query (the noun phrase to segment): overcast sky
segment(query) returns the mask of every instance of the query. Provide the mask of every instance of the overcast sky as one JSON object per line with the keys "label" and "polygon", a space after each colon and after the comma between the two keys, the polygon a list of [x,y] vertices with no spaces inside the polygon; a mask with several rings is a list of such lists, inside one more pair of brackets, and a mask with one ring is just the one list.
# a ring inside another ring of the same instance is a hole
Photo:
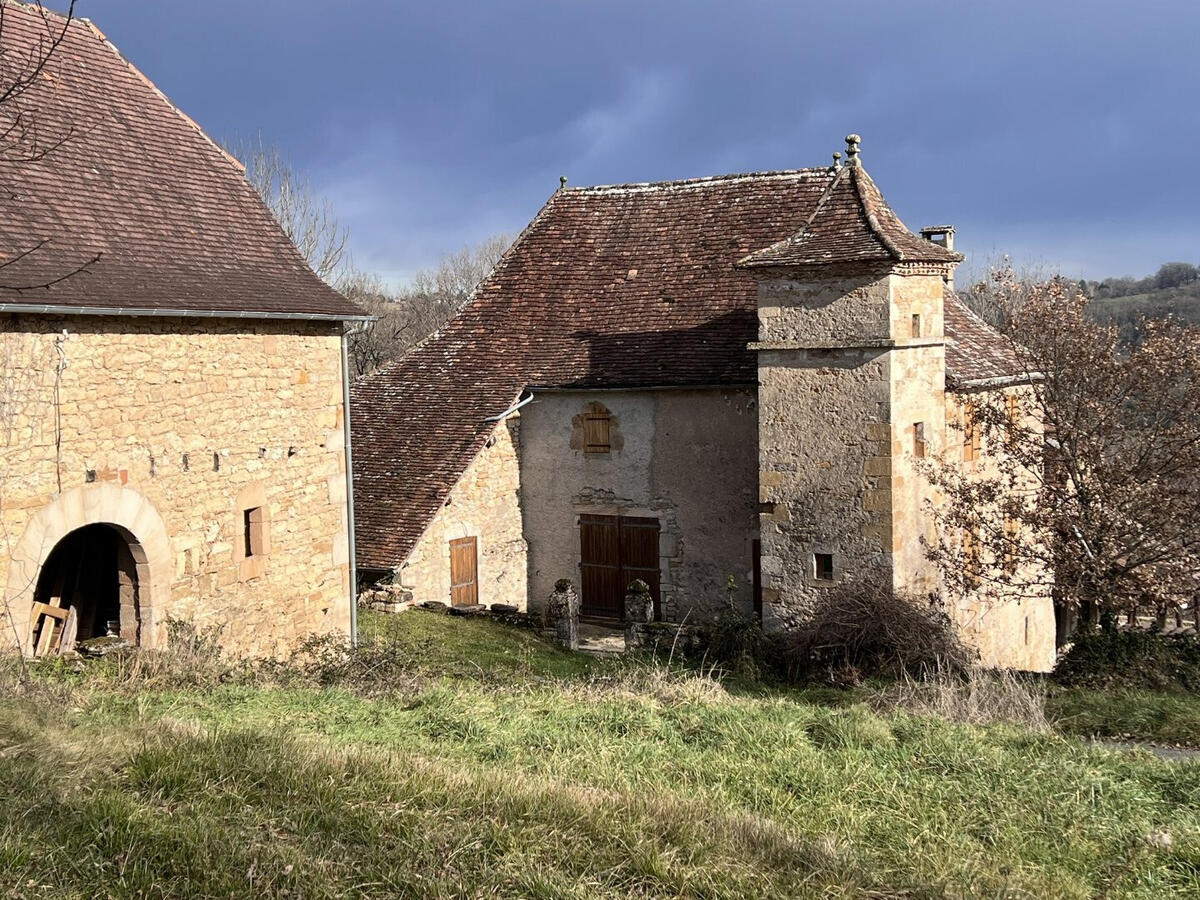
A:
{"label": "overcast sky", "polygon": [[1200,51],[1200,3],[1195,0],[778,0],[692,0],[432,0],[408,3],[379,0],[79,0],[79,8],[174,101],[218,140],[258,134],[279,144],[349,225],[356,262],[394,281],[487,234],[521,229],[566,174],[573,185],[668,179],[826,164],[849,131],[863,135],[863,162],[908,226],[951,222],[972,262],[1005,252],[1078,276],[1145,275],[1167,259],[1200,262]]}

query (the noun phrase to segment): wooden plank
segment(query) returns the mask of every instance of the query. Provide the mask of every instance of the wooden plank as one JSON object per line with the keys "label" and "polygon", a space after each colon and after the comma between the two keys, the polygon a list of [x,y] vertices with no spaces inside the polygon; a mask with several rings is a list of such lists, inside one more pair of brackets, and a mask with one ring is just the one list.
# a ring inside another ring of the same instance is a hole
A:
{"label": "wooden plank", "polygon": [[69,610],[58,607],[51,606],[45,603],[39,602],[33,603],[33,614],[35,617],[40,616],[46,616],[61,621],[65,620],[69,614]]}
{"label": "wooden plank", "polygon": [[52,617],[44,617],[40,631],[35,655],[41,657],[47,655],[51,648],[51,643],[57,630],[57,620]]}
{"label": "wooden plank", "polygon": [[478,603],[478,569],[477,540],[474,536],[450,541],[451,605],[456,606],[473,605]]}
{"label": "wooden plank", "polygon": [[584,515],[580,517],[580,536],[581,558],[580,570],[581,586],[581,614],[600,618],[623,619],[624,593],[621,583],[619,520],[614,516]]}
{"label": "wooden plank", "polygon": [[58,649],[59,655],[74,650],[77,637],[79,616],[76,609],[72,607],[65,622],[60,636]]}

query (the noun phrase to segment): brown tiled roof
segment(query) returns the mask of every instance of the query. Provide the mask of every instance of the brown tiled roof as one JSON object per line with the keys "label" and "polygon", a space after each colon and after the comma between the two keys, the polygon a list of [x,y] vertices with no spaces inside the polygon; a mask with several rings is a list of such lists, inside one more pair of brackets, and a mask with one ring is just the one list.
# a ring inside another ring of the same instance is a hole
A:
{"label": "brown tiled roof", "polygon": [[[326,318],[360,317],[364,314],[311,272],[234,162],[116,51],[90,23],[76,19],[34,87],[20,97],[24,115],[35,124],[43,147],[66,140],[42,159],[3,162],[0,174],[7,203],[0,221],[0,260],[11,260],[29,250],[28,255],[0,269],[0,310],[73,308],[101,311],[159,311],[170,314],[219,313],[247,316],[297,315]],[[3,49],[10,64],[48,34],[39,12],[20,3],[5,2]],[[99,255],[98,261],[52,287],[20,290],[54,281]],[[53,16],[50,26],[61,30],[63,19]]]}
{"label": "brown tiled roof", "polygon": [[852,164],[837,170],[824,195],[802,229],[793,235],[748,255],[738,265],[750,267],[814,265],[873,261],[955,263],[962,260],[962,256],[911,233],[886,203],[873,181],[860,165]]}
{"label": "brown tiled roof", "polygon": [[[867,178],[825,168],[648,184],[562,190],[554,194],[455,320],[404,358],[359,381],[351,388],[358,559],[362,567],[386,569],[403,561],[495,426],[485,420],[504,411],[529,387],[629,387],[757,384],[756,354],[747,348],[758,337],[756,274],[736,264],[748,255],[812,224],[819,205],[860,209],[862,241],[847,245],[846,262],[895,261],[896,256],[859,256],[859,247],[881,246],[866,217],[873,214],[909,258],[947,261],[946,251],[912,236],[902,241],[894,233],[899,224]],[[831,242],[836,233],[821,229]]]}
{"label": "brown tiled roof", "polygon": [[966,306],[951,289],[944,291],[944,319],[947,386],[952,389],[990,380],[1017,377],[1025,372],[1011,347],[1002,335]]}

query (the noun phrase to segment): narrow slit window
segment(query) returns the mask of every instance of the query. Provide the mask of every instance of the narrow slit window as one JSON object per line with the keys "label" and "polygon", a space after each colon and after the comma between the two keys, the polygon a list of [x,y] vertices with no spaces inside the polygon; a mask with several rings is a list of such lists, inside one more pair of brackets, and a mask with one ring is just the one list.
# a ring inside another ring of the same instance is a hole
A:
{"label": "narrow slit window", "polygon": [[248,559],[264,554],[264,523],[262,506],[243,510],[243,523],[244,557]]}
{"label": "narrow slit window", "polygon": [[834,576],[834,572],[833,555],[826,553],[814,553],[815,565],[815,578],[822,580],[833,580]]}
{"label": "narrow slit window", "polygon": [[911,319],[911,337],[916,338],[921,337],[921,318],[920,314],[912,314]]}
{"label": "narrow slit window", "polygon": [[585,440],[585,452],[591,454],[606,454],[611,452],[611,415],[606,412],[588,412],[584,418]]}
{"label": "narrow slit window", "polygon": [[916,458],[925,458],[927,453],[927,443],[925,423],[921,422],[914,423],[914,454]]}

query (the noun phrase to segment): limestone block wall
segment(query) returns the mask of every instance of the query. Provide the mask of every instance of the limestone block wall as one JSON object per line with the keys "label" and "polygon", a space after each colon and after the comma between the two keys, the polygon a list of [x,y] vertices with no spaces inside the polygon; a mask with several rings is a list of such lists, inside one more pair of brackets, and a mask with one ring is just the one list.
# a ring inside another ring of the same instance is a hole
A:
{"label": "limestone block wall", "polygon": [[450,540],[474,536],[477,540],[478,600],[483,604],[504,603],[526,609],[526,545],[522,529],[518,451],[520,442],[521,414],[517,412],[497,426],[488,445],[471,463],[398,573],[399,582],[412,591],[414,601],[450,602]]}
{"label": "limestone block wall", "polygon": [[[757,536],[757,402],[754,388],[697,390],[535,392],[535,401],[522,410],[521,455],[522,508],[529,551],[529,602],[536,609],[551,594],[555,580],[567,577],[579,586],[581,555],[579,521],[583,514],[638,516],[660,521],[660,573],[663,616],[669,621],[697,621],[714,616],[728,601],[729,578],[735,579],[734,602],[748,613],[752,608],[753,541]],[[578,417],[594,402],[612,413],[612,451],[605,454],[587,454],[578,435]]]}
{"label": "limestone block wall", "polygon": [[760,282],[758,293],[759,337],[763,342],[799,342],[809,346],[825,343],[844,344],[859,340],[877,340],[888,336],[892,311],[889,276],[875,272],[865,272],[832,279],[815,280],[796,277],[769,277]]}
{"label": "limestone block wall", "polygon": [[[922,538],[933,541],[935,522],[929,505],[936,497],[923,467],[930,464],[946,444],[945,356],[942,309],[943,281],[940,275],[892,275],[893,317],[892,329],[896,347],[891,353],[891,414],[893,435],[891,487],[893,534],[893,586],[920,594],[941,591],[941,582],[936,566],[928,560]],[[912,315],[919,316],[920,332],[914,337]]]}
{"label": "limestone block wall", "polygon": [[[18,627],[0,639],[8,647],[24,641],[37,571],[57,541],[74,528],[97,522],[115,523],[133,543],[138,564],[142,643],[162,643],[167,616],[222,628],[225,647],[237,654],[277,654],[313,632],[348,631],[350,585],[340,335],[338,324],[239,320],[9,316],[0,322],[0,580]],[[245,509],[259,507],[266,531],[266,550],[250,561],[245,554]]]}
{"label": "limestone block wall", "polygon": [[[952,614],[966,640],[979,651],[981,661],[985,666],[1008,667],[1031,671],[1050,671],[1056,660],[1055,613],[1049,590],[1041,591],[1019,590],[991,584],[967,595],[950,598]],[[1005,394],[1029,392],[1029,387],[1011,387],[1002,389],[961,394],[950,392],[945,393],[947,423],[958,423],[959,428],[948,427],[944,458],[948,464],[961,466],[967,474],[986,474],[1004,448],[983,441],[976,461],[964,461],[962,424],[965,406],[968,402],[1002,404]],[[1016,581],[1028,583],[1041,578],[1027,577],[1038,573],[1018,572]]]}
{"label": "limestone block wall", "polygon": [[[865,348],[850,350],[817,350],[759,351],[760,519],[765,624],[786,628],[805,618],[819,593],[848,577],[861,578],[870,570],[888,572],[892,564],[893,534],[891,487],[893,428],[890,417],[891,362],[887,351]],[[820,578],[814,561],[817,553],[833,556],[833,579]]]}

